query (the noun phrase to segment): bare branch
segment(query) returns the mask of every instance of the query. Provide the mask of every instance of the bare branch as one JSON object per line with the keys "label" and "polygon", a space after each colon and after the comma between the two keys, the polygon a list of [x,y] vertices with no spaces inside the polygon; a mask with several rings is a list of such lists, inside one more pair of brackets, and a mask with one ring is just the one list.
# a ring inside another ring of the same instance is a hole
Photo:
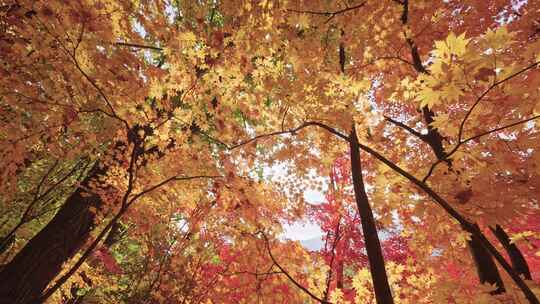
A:
{"label": "bare branch", "polygon": [[319,122],[313,121],[308,121],[295,128],[258,135],[254,137],[244,140],[238,143],[232,145],[228,145],[218,140],[214,140],[224,146],[227,150],[232,150],[251,143],[263,138],[270,137],[278,135],[290,134],[294,134],[299,131],[307,127],[312,126],[317,126],[324,129],[333,134],[345,140],[348,140],[348,137],[335,129],[324,124]]}
{"label": "bare branch", "polygon": [[[447,155],[449,157],[456,153],[459,148],[464,144],[470,141],[475,140],[480,138],[512,127],[538,119],[540,115],[537,115],[532,117],[522,120],[500,127],[490,130],[481,133],[470,137],[466,139],[461,141],[457,144],[454,147]],[[421,181],[425,183],[429,177],[430,177],[434,170],[434,169],[443,161],[439,160],[431,165],[430,169],[427,174]]]}
{"label": "bare branch", "polygon": [[220,178],[224,176],[216,175],[199,175],[197,176],[174,176],[166,179],[161,182],[160,182],[155,185],[143,190],[137,194],[136,194],[131,198],[127,204],[127,206],[130,206],[136,200],[142,196],[149,193],[162,186],[170,182],[175,181],[182,181],[209,178],[207,179]]}
{"label": "bare branch", "polygon": [[312,293],[305,287],[303,286],[290,275],[277,261],[273,255],[270,248],[269,241],[265,233],[261,231],[258,232],[263,236],[266,246],[269,255],[272,261],[281,272],[296,286],[313,299],[319,302],[320,303],[327,304],[331,304],[331,303],[325,300],[321,299]]}
{"label": "bare branch", "polygon": [[285,274],[281,271],[277,271],[261,272],[242,271],[241,271],[237,271],[239,272],[225,273],[221,275],[226,276],[233,276],[245,274],[252,275],[256,277],[261,276],[275,275],[280,274]]}
{"label": "bare branch", "polygon": [[471,107],[467,112],[459,127],[458,140],[458,145],[461,141],[465,124],[472,112],[480,102],[491,90],[500,85],[504,83],[533,68],[538,66],[540,64],[540,60],[532,64],[513,74],[505,78],[494,83],[479,96]]}
{"label": "bare branch", "polygon": [[424,141],[426,140],[424,135],[410,127],[403,123],[395,120],[387,116],[384,116],[385,120],[386,120],[399,127],[406,130],[407,131],[413,135]]}
{"label": "bare branch", "polygon": [[133,48],[144,49],[149,49],[159,51],[163,51],[163,48],[149,45],[145,45],[132,43],[124,42],[117,42],[112,44],[119,46],[129,47]]}
{"label": "bare branch", "polygon": [[[474,140],[487,135],[501,131],[505,129],[519,125],[540,118],[540,115],[536,115],[527,119],[522,120],[497,128],[487,131],[481,133],[474,136],[468,138],[462,141],[461,144],[464,144],[472,140]],[[453,154],[453,152],[452,151],[449,155]]]}
{"label": "bare branch", "polygon": [[292,12],[304,14],[309,14],[316,15],[327,16],[331,18],[337,15],[353,10],[363,7],[366,3],[366,1],[355,6],[350,7],[346,7],[346,8],[331,12],[323,12],[319,11],[303,10],[291,9],[287,9],[287,11]]}

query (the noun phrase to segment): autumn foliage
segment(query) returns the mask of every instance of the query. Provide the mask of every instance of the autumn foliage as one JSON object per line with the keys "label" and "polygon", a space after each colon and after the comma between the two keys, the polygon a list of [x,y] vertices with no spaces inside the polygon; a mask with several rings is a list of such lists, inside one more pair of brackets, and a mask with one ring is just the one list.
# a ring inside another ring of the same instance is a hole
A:
{"label": "autumn foliage", "polygon": [[[412,0],[279,1],[59,0],[0,0],[0,304],[9,303],[460,303],[540,303],[540,259],[540,1],[489,0],[442,1]],[[285,233],[287,225],[301,221],[315,223],[322,230],[322,248],[311,251]],[[315,202],[304,193],[319,192],[324,199]]]}

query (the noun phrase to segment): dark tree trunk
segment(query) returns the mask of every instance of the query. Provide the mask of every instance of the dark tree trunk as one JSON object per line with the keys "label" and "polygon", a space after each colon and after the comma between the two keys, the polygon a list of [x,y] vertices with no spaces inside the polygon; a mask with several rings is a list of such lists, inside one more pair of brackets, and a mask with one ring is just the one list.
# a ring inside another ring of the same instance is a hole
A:
{"label": "dark tree trunk", "polygon": [[111,247],[119,241],[123,236],[125,232],[125,230],[123,230],[122,224],[119,222],[115,222],[111,228],[111,229],[107,235],[107,236],[103,242],[103,246],[109,248]]}
{"label": "dark tree trunk", "polygon": [[344,263],[342,260],[338,260],[336,270],[337,274],[336,275],[336,287],[340,289],[343,289],[344,285],[344,278],[343,274],[344,268]]}
{"label": "dark tree trunk", "polygon": [[478,237],[471,235],[471,240],[468,241],[468,246],[471,252],[473,259],[475,263],[477,272],[479,279],[482,284],[487,283],[497,286],[495,290],[490,293],[494,294],[498,294],[506,292],[501,278],[496,265],[491,255],[487,250],[482,244]]}
{"label": "dark tree trunk", "polygon": [[356,135],[355,127],[353,126],[349,139],[350,145],[351,167],[355,196],[358,209],[361,220],[363,234],[369,262],[376,300],[378,304],[393,304],[393,300],[386,272],[384,259],[373,215],[364,186],[361,169],[361,162],[358,141]]}
{"label": "dark tree trunk", "polygon": [[83,189],[89,187],[91,181],[104,174],[106,170],[96,163],[81,184],[69,197],[50,222],[26,244],[22,250],[0,271],[0,304],[22,304],[33,303],[39,297],[50,282],[61,270],[63,263],[67,261],[76,253],[89,237],[94,225],[95,214],[91,211],[91,207],[98,209],[103,203],[98,195],[90,193]]}
{"label": "dark tree trunk", "polygon": [[10,233],[5,237],[1,239],[0,240],[0,255],[1,255],[8,250],[10,246],[14,243],[15,239],[15,235],[14,233]]}
{"label": "dark tree trunk", "polygon": [[510,258],[512,265],[514,269],[518,274],[523,276],[527,280],[532,280],[532,278],[529,267],[523,255],[519,249],[516,245],[510,242],[510,238],[504,230],[500,225],[496,225],[496,228],[490,227],[491,230],[505,249],[507,253]]}

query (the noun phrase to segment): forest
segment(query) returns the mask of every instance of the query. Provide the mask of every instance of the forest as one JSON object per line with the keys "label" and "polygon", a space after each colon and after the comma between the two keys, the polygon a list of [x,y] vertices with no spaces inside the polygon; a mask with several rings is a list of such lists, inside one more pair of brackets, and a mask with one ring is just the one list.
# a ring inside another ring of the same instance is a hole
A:
{"label": "forest", "polygon": [[[540,304],[540,0],[0,0],[0,304],[62,303],[169,304],[268,303],[376,304],[451,303],[460,304]],[[291,235],[290,228],[300,225],[318,227],[320,245],[312,248]]]}

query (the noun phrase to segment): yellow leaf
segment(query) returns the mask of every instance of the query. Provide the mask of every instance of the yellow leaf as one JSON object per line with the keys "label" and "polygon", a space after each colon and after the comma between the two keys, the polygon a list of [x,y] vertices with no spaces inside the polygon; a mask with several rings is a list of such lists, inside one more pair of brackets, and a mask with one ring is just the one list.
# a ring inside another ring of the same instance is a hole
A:
{"label": "yellow leaf", "polygon": [[439,114],[434,117],[434,121],[430,124],[433,128],[440,130],[444,129],[444,128],[448,123],[449,119],[449,115],[444,113],[440,113],[442,114]]}
{"label": "yellow leaf", "polygon": [[447,44],[452,53],[458,56],[462,56],[466,51],[466,47],[470,39],[465,39],[465,33],[463,33],[457,37],[452,33],[447,37],[446,42]]}
{"label": "yellow leaf", "polygon": [[438,57],[442,59],[450,59],[451,55],[462,56],[466,51],[466,47],[470,40],[465,38],[465,32],[458,36],[457,37],[454,33],[450,33],[445,41],[435,41],[435,48],[436,48],[435,52]]}
{"label": "yellow leaf", "polygon": [[494,31],[490,29],[486,32],[485,37],[486,40],[489,46],[494,49],[500,49],[505,47],[513,42],[512,40],[514,36],[514,33],[508,33],[506,26],[501,26],[503,27],[500,27]]}
{"label": "yellow leaf", "polygon": [[439,102],[441,96],[440,92],[436,91],[429,87],[424,87],[418,94],[416,98],[416,100],[417,100],[421,102],[420,107],[422,107],[426,106],[431,109],[433,106]]}
{"label": "yellow leaf", "polygon": [[450,101],[458,101],[460,96],[464,94],[463,93],[461,89],[453,83],[449,83],[448,85],[443,88],[442,93],[444,94],[445,98],[449,100]]}

